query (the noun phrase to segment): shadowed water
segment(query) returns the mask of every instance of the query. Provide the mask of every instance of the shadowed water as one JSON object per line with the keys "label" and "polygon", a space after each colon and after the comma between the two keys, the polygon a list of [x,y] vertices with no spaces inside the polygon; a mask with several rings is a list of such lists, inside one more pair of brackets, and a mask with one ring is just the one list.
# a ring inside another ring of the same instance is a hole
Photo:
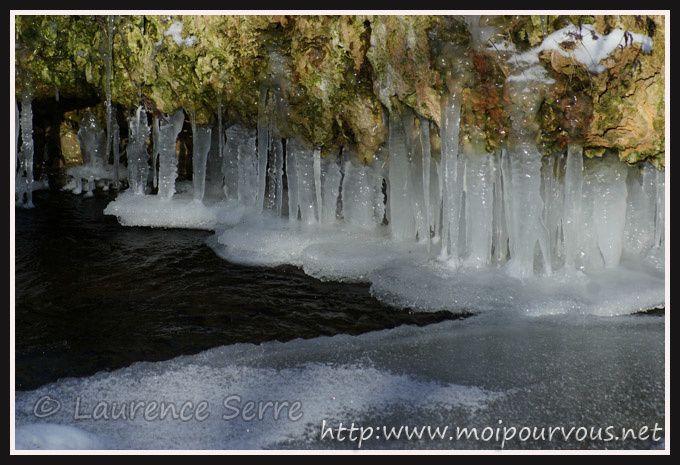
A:
{"label": "shadowed water", "polygon": [[354,334],[406,324],[427,324],[454,317],[447,313],[413,314],[388,308],[369,295],[368,285],[325,283],[309,277],[295,267],[261,268],[235,265],[219,258],[204,242],[212,234],[204,231],[120,227],[114,217],[102,215],[102,210],[115,196],[97,191],[96,197],[91,199],[55,192],[35,192],[33,210],[16,209],[16,389],[31,389],[65,376],[81,376],[126,366],[133,362],[162,360],[230,343],[305,338],[342,333]]}

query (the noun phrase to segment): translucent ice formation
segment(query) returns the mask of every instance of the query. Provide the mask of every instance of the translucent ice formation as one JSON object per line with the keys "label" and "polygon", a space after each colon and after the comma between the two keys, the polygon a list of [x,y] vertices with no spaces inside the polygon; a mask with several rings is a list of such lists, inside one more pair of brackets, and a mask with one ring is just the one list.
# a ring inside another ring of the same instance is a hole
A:
{"label": "translucent ice formation", "polygon": [[211,143],[211,136],[212,132],[211,128],[202,127],[198,127],[192,118],[193,150],[193,155],[192,159],[193,165],[193,187],[194,199],[198,201],[202,201],[205,193],[207,161]]}
{"label": "translucent ice formation", "polygon": [[[282,139],[275,124],[277,93],[263,89],[257,130],[236,125],[214,130],[218,140],[211,143],[209,129],[194,128],[194,180],[173,198],[176,167],[174,144],[179,127],[160,122],[161,172],[158,196],[121,196],[105,209],[123,224],[163,227],[190,227],[217,231],[209,243],[218,255],[233,262],[260,266],[295,265],[319,279],[370,282],[373,295],[391,305],[425,311],[501,311],[532,314],[557,313],[624,314],[664,305],[663,173],[651,166],[629,167],[610,154],[600,159],[584,160],[581,146],[573,144],[566,152],[543,158],[536,146],[536,112],[549,82],[541,78],[509,79],[507,100],[513,123],[506,147],[493,154],[471,138],[460,141],[460,97],[457,93],[443,100],[440,132],[441,150],[433,150],[430,123],[410,112],[390,115],[388,145],[367,164],[349,146],[322,156],[319,148],[296,138]],[[206,178],[218,188],[205,189]],[[202,205],[192,205],[191,199],[203,199]],[[220,132],[225,134],[220,155]],[[512,72],[523,73],[521,65]]]}
{"label": "translucent ice formation", "polygon": [[129,135],[127,149],[130,191],[139,195],[144,195],[146,188],[149,169],[148,160],[148,155],[146,143],[150,130],[148,126],[146,113],[141,105],[128,121],[129,129]]}
{"label": "translucent ice formation", "polygon": [[177,158],[175,145],[177,137],[182,128],[184,121],[184,114],[182,110],[178,110],[174,114],[162,119],[159,123],[158,136],[159,150],[159,166],[158,195],[163,198],[168,199],[172,198],[175,193],[175,182],[177,175]]}
{"label": "translucent ice formation", "polygon": [[[26,208],[33,208],[32,194],[34,189],[33,162],[34,151],[33,134],[33,115],[30,94],[22,97],[20,114],[17,107],[17,115],[20,115],[17,128],[21,127],[21,148],[18,154],[15,190],[15,201],[18,206]],[[19,138],[17,132],[16,139],[17,147]]]}

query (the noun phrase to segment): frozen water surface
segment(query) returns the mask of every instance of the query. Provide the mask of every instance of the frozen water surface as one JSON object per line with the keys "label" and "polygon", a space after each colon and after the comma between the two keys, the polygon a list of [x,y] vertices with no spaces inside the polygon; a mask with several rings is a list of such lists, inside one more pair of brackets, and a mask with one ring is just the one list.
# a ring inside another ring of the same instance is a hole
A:
{"label": "frozen water surface", "polygon": [[[80,436],[54,426],[38,444],[32,440],[40,422],[33,415],[34,404],[46,394],[61,402],[62,410],[49,418],[49,423],[78,428],[109,448],[358,448],[358,442],[320,440],[322,420],[336,427],[340,421],[365,426],[433,425],[470,427],[507,426],[623,427],[664,426],[663,323],[661,318],[633,316],[611,318],[546,316],[536,318],[489,314],[422,327],[405,326],[358,336],[342,335],[278,343],[232,345],[156,363],[136,363],[127,368],[83,378],[65,379],[16,396],[17,446],[85,447]],[[181,421],[166,414],[165,419],[74,420],[75,399],[80,398],[79,415],[90,415],[101,400],[126,405],[135,400],[157,400],[182,406],[185,401],[208,401],[208,418]],[[289,417],[274,419],[270,411],[262,420],[225,419],[236,412],[222,404],[230,396],[229,406],[241,409],[248,400],[301,402],[302,419],[291,421]],[[361,448],[501,448],[500,442],[467,440],[389,440],[374,438],[363,443]],[[650,441],[575,441],[509,441],[504,448],[657,448],[662,443]]]}

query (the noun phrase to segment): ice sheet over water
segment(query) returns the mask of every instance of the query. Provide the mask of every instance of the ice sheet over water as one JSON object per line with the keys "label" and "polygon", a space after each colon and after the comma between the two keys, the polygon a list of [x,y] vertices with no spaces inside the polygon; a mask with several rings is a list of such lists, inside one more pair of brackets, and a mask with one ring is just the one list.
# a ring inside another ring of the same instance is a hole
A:
{"label": "ice sheet over water", "polygon": [[[127,368],[77,379],[64,379],[33,391],[16,393],[17,446],[35,447],[36,429],[43,438],[38,444],[51,444],[55,447],[83,447],[83,435],[113,448],[357,448],[357,442],[319,441],[322,419],[335,426],[340,422],[365,426],[431,425],[473,427],[517,426],[608,426],[638,428],[643,425],[664,427],[663,322],[661,318],[645,317],[598,318],[560,317],[523,318],[485,315],[420,327],[407,326],[356,336],[342,335],[281,343],[237,344],[163,362],[138,362]],[[209,401],[209,417],[202,421],[173,419],[147,421],[138,416],[135,420],[74,420],[75,398],[80,398],[80,414],[92,414],[96,403],[105,400],[119,406],[135,400],[162,400],[175,403]],[[301,401],[302,420],[272,419],[271,409],[262,421],[225,420],[224,398],[240,395],[240,407],[247,401]],[[500,443],[469,440],[407,441],[371,440],[361,448],[500,448]],[[596,441],[577,442],[569,441],[510,443],[504,448],[640,448],[659,447],[659,443],[630,441],[604,443]],[[41,431],[33,412],[36,401],[46,395],[61,402],[61,410],[49,418],[51,431]],[[78,427],[78,434],[63,427]]]}

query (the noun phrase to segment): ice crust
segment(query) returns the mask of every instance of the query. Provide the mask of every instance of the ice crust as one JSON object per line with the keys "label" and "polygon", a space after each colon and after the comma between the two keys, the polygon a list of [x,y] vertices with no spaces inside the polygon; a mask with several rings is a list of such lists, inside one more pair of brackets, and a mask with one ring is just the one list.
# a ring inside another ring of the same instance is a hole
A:
{"label": "ice crust", "polygon": [[[468,427],[509,426],[610,425],[632,427],[657,423],[663,428],[663,320],[633,316],[614,318],[549,316],[534,318],[486,314],[422,327],[406,326],[354,336],[345,335],[259,344],[236,344],[162,362],[138,362],[128,367],[83,378],[69,378],[16,395],[16,447],[88,448],[98,443],[113,449],[357,448],[357,442],[320,440],[321,421],[337,426],[340,421],[364,426],[445,425]],[[80,415],[91,414],[98,401],[119,406],[144,399],[175,403],[209,401],[208,419],[182,421],[177,418],[146,420],[141,414],[134,419],[74,419],[75,401],[80,398]],[[227,396],[240,396],[240,407],[247,401],[301,401],[302,419],[292,422],[286,417],[274,420],[270,412],[262,420],[224,419],[222,415],[233,413],[222,406]],[[500,443],[469,440],[420,441],[373,440],[361,448],[500,448]],[[510,442],[505,448],[659,447],[661,443],[565,441]],[[47,395],[62,402],[60,411],[46,419],[35,419],[35,402]],[[40,426],[47,420],[54,426]]]}

